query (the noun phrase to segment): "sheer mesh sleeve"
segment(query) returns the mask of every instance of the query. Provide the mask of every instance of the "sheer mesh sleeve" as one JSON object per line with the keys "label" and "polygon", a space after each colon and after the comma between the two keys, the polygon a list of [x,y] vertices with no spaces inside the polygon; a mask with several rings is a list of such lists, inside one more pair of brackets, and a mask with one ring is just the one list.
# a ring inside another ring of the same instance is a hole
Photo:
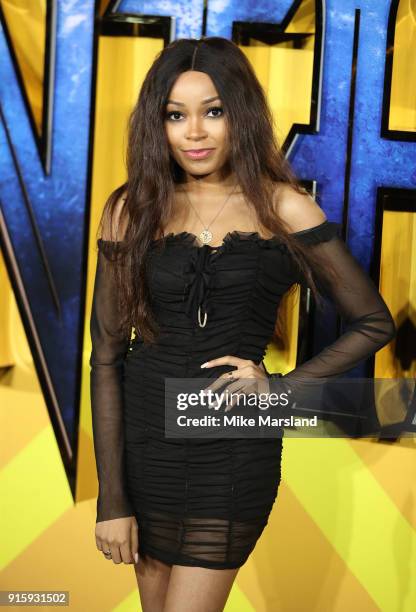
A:
{"label": "sheer mesh sleeve", "polygon": [[[284,378],[302,379],[340,376],[355,367],[359,362],[375,353],[395,337],[396,329],[391,313],[374,283],[351,253],[340,235],[340,225],[327,220],[322,223],[305,231],[296,232],[298,239],[309,246],[318,256],[318,265],[314,264],[312,273],[318,288],[325,298],[333,302],[338,312],[346,324],[344,333],[334,342],[325,348],[315,356],[286,374]],[[337,281],[332,279],[326,274],[327,262],[331,262],[339,276]],[[302,282],[304,278],[302,273],[298,271],[297,282]]]}
{"label": "sheer mesh sleeve", "polygon": [[92,413],[93,434],[99,489],[97,504],[97,522],[134,515],[125,488],[122,385],[124,358],[129,346],[129,338],[123,336],[118,330],[119,320],[115,286],[115,279],[107,257],[108,252],[115,248],[116,242],[99,239],[97,243],[99,251],[94,285],[90,327],[92,350],[90,360],[90,386]]}

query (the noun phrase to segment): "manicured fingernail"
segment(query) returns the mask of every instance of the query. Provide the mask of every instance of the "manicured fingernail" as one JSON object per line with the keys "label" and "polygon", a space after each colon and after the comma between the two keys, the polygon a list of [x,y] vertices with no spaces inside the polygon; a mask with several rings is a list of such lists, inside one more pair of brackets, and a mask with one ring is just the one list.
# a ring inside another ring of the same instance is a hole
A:
{"label": "manicured fingernail", "polygon": [[137,565],[138,561],[138,553],[135,553],[134,556],[135,562]]}
{"label": "manicured fingernail", "polygon": [[206,362],[204,363],[199,367],[204,368],[210,365],[208,364],[211,362]]}

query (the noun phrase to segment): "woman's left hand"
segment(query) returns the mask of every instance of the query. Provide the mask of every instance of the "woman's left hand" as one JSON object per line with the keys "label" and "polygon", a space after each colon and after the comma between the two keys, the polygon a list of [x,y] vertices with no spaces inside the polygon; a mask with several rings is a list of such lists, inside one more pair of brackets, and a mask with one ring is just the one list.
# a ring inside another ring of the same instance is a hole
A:
{"label": "woman's left hand", "polygon": [[[255,364],[252,360],[243,359],[232,355],[227,355],[206,362],[200,366],[206,368],[224,365],[236,366],[237,369],[224,373],[217,378],[214,382],[204,389],[204,393],[210,390],[213,392],[222,387],[227,380],[235,381],[225,388],[231,393],[246,392],[250,392],[250,389],[255,392],[269,393],[269,380],[264,368]],[[225,408],[225,412],[229,411],[239,400],[231,400],[233,401]],[[254,382],[247,383],[246,379],[252,379]],[[212,403],[209,407],[213,407]]]}

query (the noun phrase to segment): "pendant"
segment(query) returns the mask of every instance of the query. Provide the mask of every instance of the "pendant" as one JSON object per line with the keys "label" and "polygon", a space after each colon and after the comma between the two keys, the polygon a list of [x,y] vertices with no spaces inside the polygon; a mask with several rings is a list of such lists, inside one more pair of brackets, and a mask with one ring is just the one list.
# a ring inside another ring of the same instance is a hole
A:
{"label": "pendant", "polygon": [[199,235],[201,242],[205,244],[211,242],[213,236],[211,232],[207,229],[204,229]]}
{"label": "pendant", "polygon": [[201,319],[201,306],[199,306],[198,309],[198,322],[200,327],[205,327],[207,320],[207,314],[208,313],[204,312],[204,321],[202,324]]}

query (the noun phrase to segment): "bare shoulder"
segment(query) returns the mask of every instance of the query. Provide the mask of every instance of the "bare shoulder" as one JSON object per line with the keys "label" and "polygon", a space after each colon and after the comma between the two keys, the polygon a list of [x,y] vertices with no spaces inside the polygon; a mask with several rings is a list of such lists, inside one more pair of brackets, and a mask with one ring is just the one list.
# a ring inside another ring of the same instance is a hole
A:
{"label": "bare shoulder", "polygon": [[102,220],[102,238],[105,240],[110,240],[114,241],[123,239],[128,225],[128,215],[125,203],[127,196],[127,191],[125,190],[120,194],[113,192],[106,204],[104,208]]}
{"label": "bare shoulder", "polygon": [[327,220],[325,213],[312,197],[307,193],[302,194],[297,192],[292,186],[286,183],[280,183],[276,185],[274,193],[274,208],[276,213],[286,226],[288,231],[292,233],[305,230],[316,226]]}

